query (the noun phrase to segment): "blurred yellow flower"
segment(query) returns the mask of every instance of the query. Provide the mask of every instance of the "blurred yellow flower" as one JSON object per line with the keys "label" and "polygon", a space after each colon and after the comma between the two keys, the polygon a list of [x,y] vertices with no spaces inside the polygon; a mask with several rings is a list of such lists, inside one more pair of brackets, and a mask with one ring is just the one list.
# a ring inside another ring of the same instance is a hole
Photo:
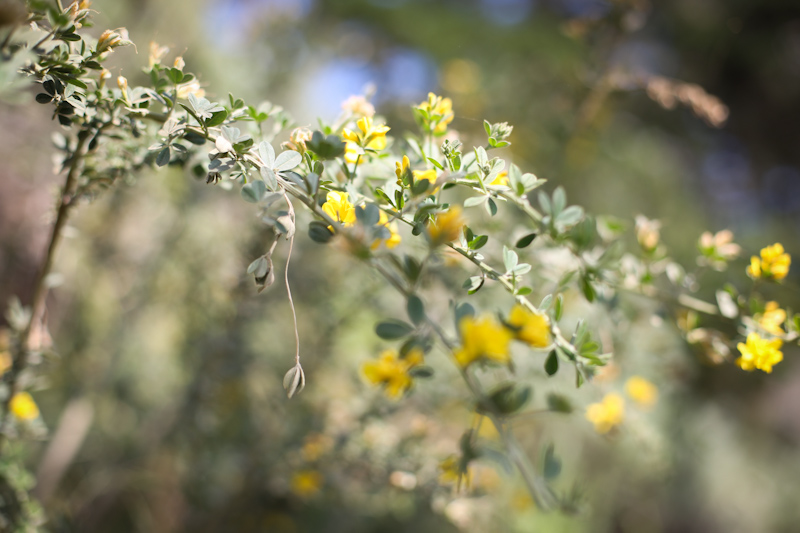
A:
{"label": "blurred yellow flower", "polygon": [[511,310],[508,320],[509,325],[518,328],[514,333],[515,338],[528,344],[533,347],[543,348],[550,345],[550,325],[549,318],[545,315],[532,312],[518,303]]}
{"label": "blurred yellow flower", "polygon": [[310,497],[316,495],[321,489],[323,481],[323,477],[318,471],[312,470],[302,470],[293,474],[290,485],[292,493],[299,497],[304,498]]}
{"label": "blurred yellow flower", "polygon": [[[434,134],[439,135],[446,133],[448,124],[451,123],[454,117],[451,99],[438,96],[431,92],[428,95],[428,100],[419,104],[418,108],[427,112],[432,117],[426,126],[432,129]],[[433,115],[440,115],[437,119]]]}
{"label": "blurred yellow flower", "polygon": [[751,333],[747,336],[746,343],[739,343],[737,347],[741,355],[736,361],[737,365],[744,370],[749,371],[756,369],[762,370],[767,373],[771,373],[772,367],[783,360],[783,355],[780,349],[782,346],[783,341],[778,338],[768,340],[763,338],[757,333]]}
{"label": "blurred yellow flower", "polygon": [[395,173],[397,177],[397,184],[401,186],[402,182],[403,176],[408,172],[410,163],[409,158],[405,155],[404,155],[401,162],[396,162],[396,168]]}
{"label": "blurred yellow flower", "polygon": [[510,331],[489,316],[485,316],[478,319],[468,316],[461,319],[459,326],[461,336],[462,346],[454,351],[454,356],[459,366],[466,367],[479,360],[485,360],[508,364],[510,360],[509,348],[512,335]]}
{"label": "blurred yellow flower", "polygon": [[767,302],[767,303],[763,314],[754,316],[760,327],[766,331],[775,335],[780,336],[786,334],[782,327],[788,317],[786,311],[780,308],[778,303],[774,301]]}
{"label": "blurred yellow flower", "polygon": [[392,350],[387,350],[382,353],[379,360],[366,362],[362,367],[362,372],[366,379],[374,385],[384,385],[386,395],[393,399],[397,399],[405,393],[413,384],[413,379],[408,373],[410,369],[423,363],[423,352],[418,349],[411,349],[404,358],[399,358],[397,353]]}
{"label": "blurred yellow flower", "polygon": [[499,186],[508,187],[509,185],[508,171],[503,170],[489,183],[485,184],[488,186]]}
{"label": "blurred yellow flower", "polygon": [[439,468],[440,472],[439,479],[439,483],[443,485],[456,485],[457,489],[462,484],[468,488],[471,484],[471,473],[469,467],[463,464],[459,457],[452,455],[439,463]]}
{"label": "blurred yellow flower", "polygon": [[377,239],[372,243],[371,248],[373,250],[377,249],[381,244],[385,244],[387,248],[391,249],[397,246],[401,241],[401,237],[398,232],[398,227],[396,222],[389,222],[388,216],[384,211],[380,211],[380,216],[378,225],[386,227],[391,235],[386,239]]}
{"label": "blurred yellow flower", "polygon": [[591,404],[587,408],[585,416],[594,426],[597,432],[603,434],[607,433],[621,424],[624,419],[624,399],[618,394],[614,393],[610,393],[605,396],[601,402]]}
{"label": "blurred yellow flower", "polygon": [[332,218],[346,227],[354,225],[356,221],[355,208],[348,200],[348,194],[344,192],[331,191],[327,193],[327,200],[322,207],[323,211]]}
{"label": "blurred yellow flower", "polygon": [[633,376],[625,382],[625,391],[632,400],[641,406],[648,408],[653,406],[658,401],[658,389],[653,383],[639,376]]}
{"label": "blurred yellow flower", "polygon": [[385,148],[387,143],[386,138],[386,133],[391,129],[385,125],[373,125],[372,117],[365,116],[358,120],[356,124],[359,131],[353,131],[346,128],[342,130],[342,135],[345,141],[350,141],[355,143],[363,148],[368,148],[376,150],[381,150]]}
{"label": "blurred yellow flower", "polygon": [[435,245],[451,242],[459,238],[462,229],[466,222],[463,217],[461,207],[455,204],[448,210],[438,214],[435,218],[434,222],[428,226],[428,230],[432,243]]}
{"label": "blurred yellow flower", "polygon": [[759,278],[766,279],[782,280],[787,276],[791,262],[790,254],[785,253],[783,247],[779,242],[761,249],[760,254],[760,258],[756,256],[751,256],[751,263],[746,270],[748,275],[755,279]]}
{"label": "blurred yellow flower", "polygon": [[10,402],[10,411],[15,417],[21,420],[32,420],[39,417],[39,410],[35,402],[30,394],[26,392],[17,392],[12,398]]}
{"label": "blurred yellow flower", "polygon": [[357,143],[349,141],[345,142],[345,148],[344,159],[346,163],[351,164],[356,164],[360,165],[363,161],[362,152],[360,151]]}

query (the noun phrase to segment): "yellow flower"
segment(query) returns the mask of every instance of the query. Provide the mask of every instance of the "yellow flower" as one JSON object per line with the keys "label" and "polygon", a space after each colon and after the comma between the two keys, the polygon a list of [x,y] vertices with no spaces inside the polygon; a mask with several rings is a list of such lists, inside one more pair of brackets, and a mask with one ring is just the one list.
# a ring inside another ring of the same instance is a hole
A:
{"label": "yellow flower", "polygon": [[347,193],[342,193],[334,191],[327,192],[327,200],[322,207],[323,211],[332,218],[346,227],[354,225],[356,221],[355,209],[353,205],[349,203]]}
{"label": "yellow flower", "polygon": [[509,346],[512,339],[512,335],[507,328],[497,323],[492,317],[485,316],[478,319],[468,316],[462,319],[459,325],[461,336],[462,346],[455,351],[454,356],[460,366],[465,367],[479,360],[485,360],[503,363],[510,362]]}
{"label": "yellow flower", "polygon": [[451,485],[455,484],[459,488],[463,482],[465,487],[469,487],[471,483],[471,473],[468,465],[463,465],[459,457],[453,455],[440,462],[439,467],[440,472],[439,479],[439,483],[443,485]]}
{"label": "yellow flower", "polygon": [[427,128],[432,129],[434,134],[439,135],[446,133],[448,124],[453,120],[454,116],[452,108],[452,100],[449,98],[444,98],[431,92],[428,95],[428,100],[421,103],[417,107],[431,115],[431,119],[426,124]]}
{"label": "yellow flower", "polygon": [[744,370],[749,371],[756,369],[762,370],[767,373],[771,373],[773,366],[783,360],[783,355],[780,349],[783,342],[780,338],[768,339],[764,339],[757,333],[750,333],[747,338],[746,343],[739,343],[737,347],[742,355],[736,361],[737,365]]}
{"label": "yellow flower", "polygon": [[601,402],[592,404],[587,407],[585,416],[594,426],[597,432],[603,434],[607,433],[621,424],[624,418],[624,399],[618,394],[614,393],[610,393],[605,396]]}
{"label": "yellow flower", "polygon": [[517,339],[534,347],[543,348],[551,344],[550,335],[550,327],[549,318],[545,315],[534,313],[525,308],[521,305],[517,304],[510,311],[508,322],[512,327],[519,328],[513,333]]}
{"label": "yellow flower", "polygon": [[747,274],[754,279],[758,278],[767,279],[782,280],[787,276],[791,262],[790,254],[785,253],[783,247],[780,243],[776,243],[771,246],[767,246],[760,251],[760,258],[755,256],[751,256],[751,265],[747,267]]}
{"label": "yellow flower", "polygon": [[385,226],[391,235],[386,239],[377,239],[372,243],[371,248],[373,250],[377,249],[381,244],[385,244],[387,248],[391,249],[397,246],[401,241],[401,237],[397,230],[397,223],[393,222],[389,223],[388,215],[384,211],[380,211],[380,216],[378,224],[380,226]]}
{"label": "yellow flower", "polygon": [[488,186],[499,186],[508,187],[509,185],[508,170],[503,170],[489,183],[485,184]]}
{"label": "yellow flower", "polygon": [[397,177],[397,184],[401,186],[404,175],[408,173],[410,163],[409,158],[405,155],[404,155],[401,162],[396,162],[396,168],[395,173]]}
{"label": "yellow flower", "polygon": [[297,496],[304,498],[314,496],[320,491],[323,482],[323,478],[321,474],[314,470],[304,470],[296,472],[292,477],[291,482],[291,491]]}
{"label": "yellow flower", "polygon": [[435,245],[451,242],[459,238],[462,229],[466,222],[463,217],[461,208],[455,204],[448,210],[438,214],[432,224],[428,226],[428,230],[432,243]]}
{"label": "yellow flower", "polygon": [[345,149],[344,158],[346,163],[351,164],[359,164],[363,163],[364,158],[362,153],[359,149],[357,143],[348,140],[345,144]]}
{"label": "yellow flower", "polygon": [[629,397],[642,407],[648,408],[652,406],[657,402],[658,396],[658,389],[653,383],[639,376],[633,376],[626,381],[625,390]]}
{"label": "yellow flower", "polygon": [[423,352],[418,349],[411,349],[404,358],[399,358],[397,353],[392,350],[387,350],[382,353],[379,360],[366,362],[362,367],[362,372],[368,381],[374,385],[385,385],[385,394],[391,398],[396,399],[403,395],[413,385],[413,379],[408,373],[410,369],[423,363]]}
{"label": "yellow flower", "polygon": [[358,120],[356,124],[359,131],[353,131],[346,128],[342,130],[342,136],[346,141],[354,142],[363,148],[368,148],[376,150],[382,150],[387,146],[386,133],[391,129],[385,125],[373,125],[372,117],[365,116]]}
{"label": "yellow flower", "polygon": [[774,301],[770,301],[766,305],[765,311],[760,315],[756,315],[755,317],[760,327],[766,331],[775,335],[780,336],[786,334],[782,327],[788,317],[786,311],[780,308],[778,303]]}
{"label": "yellow flower", "polygon": [[35,402],[30,394],[26,392],[17,392],[12,398],[10,404],[10,411],[15,417],[21,420],[32,420],[39,417],[39,410]]}

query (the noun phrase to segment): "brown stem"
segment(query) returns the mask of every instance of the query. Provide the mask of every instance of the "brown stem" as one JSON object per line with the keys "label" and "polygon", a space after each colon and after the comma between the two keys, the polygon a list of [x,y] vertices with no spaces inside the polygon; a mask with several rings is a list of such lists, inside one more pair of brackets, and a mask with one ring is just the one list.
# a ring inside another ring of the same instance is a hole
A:
{"label": "brown stem", "polygon": [[0,416],[0,451],[5,441],[5,428],[8,417],[10,401],[18,391],[18,378],[28,365],[30,350],[28,345],[33,328],[42,321],[45,309],[46,298],[49,290],[46,280],[52,269],[56,252],[63,237],[63,231],[74,203],[74,194],[77,187],[80,170],[80,163],[84,154],[84,147],[90,136],[85,132],[79,132],[78,141],[68,170],[46,253],[35,279],[29,319],[27,325],[20,333],[14,356],[12,367],[8,375],[8,395],[3,404],[3,410]]}

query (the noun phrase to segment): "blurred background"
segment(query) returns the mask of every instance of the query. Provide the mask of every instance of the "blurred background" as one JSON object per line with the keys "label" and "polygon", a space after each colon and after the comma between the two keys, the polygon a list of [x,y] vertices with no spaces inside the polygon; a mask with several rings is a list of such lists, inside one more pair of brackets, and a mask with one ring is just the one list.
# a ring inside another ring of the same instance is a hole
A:
{"label": "blurred background", "polygon": [[[419,531],[797,532],[800,491],[800,367],[793,347],[771,375],[745,373],[731,364],[715,366],[685,342],[656,305],[636,301],[617,317],[583,305],[577,293],[567,300],[569,311],[615,331],[615,352],[624,375],[640,373],[660,386],[661,400],[653,412],[633,414],[617,439],[601,438],[582,417],[583,406],[622,383],[613,374],[576,392],[569,376],[556,377],[534,392],[540,404],[548,391],[565,394],[577,405],[574,415],[534,417],[517,429],[534,460],[544,444],[554,442],[564,467],[556,487],[581,495],[575,516],[537,512],[514,474],[489,461],[478,464],[470,493],[440,484],[437,464],[458,449],[459,435],[472,423],[464,392],[446,358],[430,357],[438,376],[399,404],[387,401],[359,379],[359,366],[386,347],[372,332],[377,319],[402,314],[402,303],[365,267],[345,253],[298,238],[291,272],[309,387],[288,402],[280,380],[292,363],[294,342],[285,291],[279,284],[257,296],[245,267],[263,252],[264,236],[248,205],[175,169],[143,174],[79,210],[56,264],[63,283],[49,298],[48,321],[60,358],[51,360],[35,395],[51,437],[17,450],[39,477],[37,490],[54,531],[181,531],[368,532]],[[567,191],[570,202],[629,221],[639,213],[664,221],[663,238],[674,256],[692,268],[699,233],[731,228],[746,252],[728,273],[705,273],[706,301],[725,280],[748,287],[743,268],[749,255],[778,240],[796,256],[800,243],[800,4],[786,0],[675,0],[671,2],[580,0],[95,0],[95,33],[125,25],[139,50],[119,49],[109,63],[133,83],[144,83],[148,41],[154,40],[183,56],[212,99],[268,100],[286,108],[300,126],[316,127],[316,116],[332,122],[345,98],[375,88],[373,103],[395,133],[414,127],[410,107],[432,91],[453,98],[455,119],[451,125],[469,141],[483,135],[482,120],[510,122],[515,128],[504,157]],[[26,304],[49,231],[49,213],[59,181],[43,143],[59,127],[31,98],[27,104],[0,106],[0,148],[5,176],[0,182],[0,302],[16,294]],[[785,286],[764,294],[787,308],[800,308],[795,271]],[[544,381],[540,360],[520,364],[536,384]],[[87,430],[74,444],[75,427]]]}

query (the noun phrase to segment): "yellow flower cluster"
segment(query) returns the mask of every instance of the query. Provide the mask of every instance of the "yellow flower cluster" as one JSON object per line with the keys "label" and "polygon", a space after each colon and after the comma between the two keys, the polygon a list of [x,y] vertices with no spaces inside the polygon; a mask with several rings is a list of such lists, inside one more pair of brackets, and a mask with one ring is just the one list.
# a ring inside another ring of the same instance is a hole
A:
{"label": "yellow flower cluster", "polygon": [[12,414],[17,418],[21,420],[32,420],[38,418],[40,413],[38,407],[30,394],[26,392],[19,392],[12,397],[9,408]]}
{"label": "yellow flower cluster", "polygon": [[781,349],[783,342],[780,338],[768,339],[764,339],[757,333],[752,332],[748,335],[745,343],[739,343],[737,347],[741,355],[736,361],[737,365],[744,370],[749,371],[758,369],[768,373],[772,373],[772,367],[783,360],[783,355]]}
{"label": "yellow flower cluster", "polygon": [[453,241],[458,239],[463,227],[466,223],[462,215],[462,211],[459,206],[455,205],[448,210],[438,214],[435,218],[433,224],[429,225],[428,230],[432,245],[438,245]]}
{"label": "yellow flower cluster", "polygon": [[786,322],[787,316],[786,311],[780,308],[778,303],[774,301],[769,301],[766,305],[763,313],[754,317],[757,321],[758,325],[767,332],[777,336],[782,336],[786,332],[782,329],[782,325]]}
{"label": "yellow flower cluster", "polygon": [[761,249],[760,253],[760,257],[754,256],[751,257],[751,263],[746,270],[748,275],[755,279],[763,279],[782,280],[787,276],[791,262],[791,258],[789,254],[785,252],[783,246],[779,242]]}
{"label": "yellow flower cluster", "polygon": [[[608,433],[622,424],[625,417],[625,400],[619,393],[608,393],[600,402],[589,404],[584,417],[594,425],[594,430],[601,434]],[[625,392],[636,404],[645,409],[651,408],[658,401],[658,389],[654,384],[640,376],[632,376],[625,382]]]}
{"label": "yellow flower cluster", "polygon": [[653,383],[639,376],[633,376],[626,381],[625,390],[628,396],[635,402],[641,406],[647,408],[651,407],[658,401],[658,389]]}
{"label": "yellow flower cluster", "polygon": [[446,132],[448,124],[451,123],[454,117],[451,99],[438,96],[430,92],[427,100],[419,104],[417,108],[427,112],[431,118],[425,125],[427,129],[431,129],[435,135],[442,135]]}
{"label": "yellow flower cluster", "polygon": [[400,358],[397,353],[391,350],[387,350],[382,353],[380,359],[376,361],[369,361],[362,366],[362,372],[367,380],[374,385],[383,385],[386,395],[394,399],[401,397],[413,385],[413,379],[409,374],[409,370],[423,363],[423,352],[418,349],[412,349],[404,358]]}
{"label": "yellow flower cluster", "polygon": [[505,327],[488,315],[477,319],[468,316],[461,319],[459,326],[463,345],[455,351],[454,356],[459,366],[466,367],[477,361],[483,360],[501,363],[506,363],[510,362],[509,346],[513,337],[511,332]]}
{"label": "yellow flower cluster", "polygon": [[478,361],[496,362],[505,364],[510,362],[510,342],[515,339],[537,348],[543,348],[549,346],[551,342],[550,333],[550,322],[547,316],[532,312],[519,305],[515,305],[511,310],[508,321],[508,327],[499,323],[489,315],[478,318],[469,316],[462,318],[459,326],[462,346],[453,353],[458,364],[464,368]]}
{"label": "yellow flower cluster", "polygon": [[609,393],[600,402],[589,405],[586,411],[585,418],[592,423],[598,433],[605,434],[617,427],[623,422],[625,412],[624,399],[618,393]]}
{"label": "yellow flower cluster", "polygon": [[290,485],[292,493],[301,498],[307,498],[316,495],[321,489],[323,482],[323,477],[318,471],[312,470],[302,470],[295,473],[292,477]]}
{"label": "yellow flower cluster", "polygon": [[517,304],[511,310],[508,320],[509,325],[516,328],[515,337],[519,340],[528,344],[533,347],[542,348],[549,346],[551,342],[550,335],[550,323],[549,318],[545,315],[532,312],[521,305]]}
{"label": "yellow flower cluster", "polygon": [[386,133],[391,129],[385,125],[373,125],[372,117],[365,116],[359,119],[356,124],[359,131],[353,131],[347,128],[343,129],[342,134],[345,141],[352,142],[361,147],[377,150],[382,150],[387,146]]}
{"label": "yellow flower cluster", "polygon": [[322,206],[323,211],[330,217],[346,227],[354,225],[356,221],[355,209],[353,205],[349,202],[347,193],[333,191],[327,192],[326,201]]}

